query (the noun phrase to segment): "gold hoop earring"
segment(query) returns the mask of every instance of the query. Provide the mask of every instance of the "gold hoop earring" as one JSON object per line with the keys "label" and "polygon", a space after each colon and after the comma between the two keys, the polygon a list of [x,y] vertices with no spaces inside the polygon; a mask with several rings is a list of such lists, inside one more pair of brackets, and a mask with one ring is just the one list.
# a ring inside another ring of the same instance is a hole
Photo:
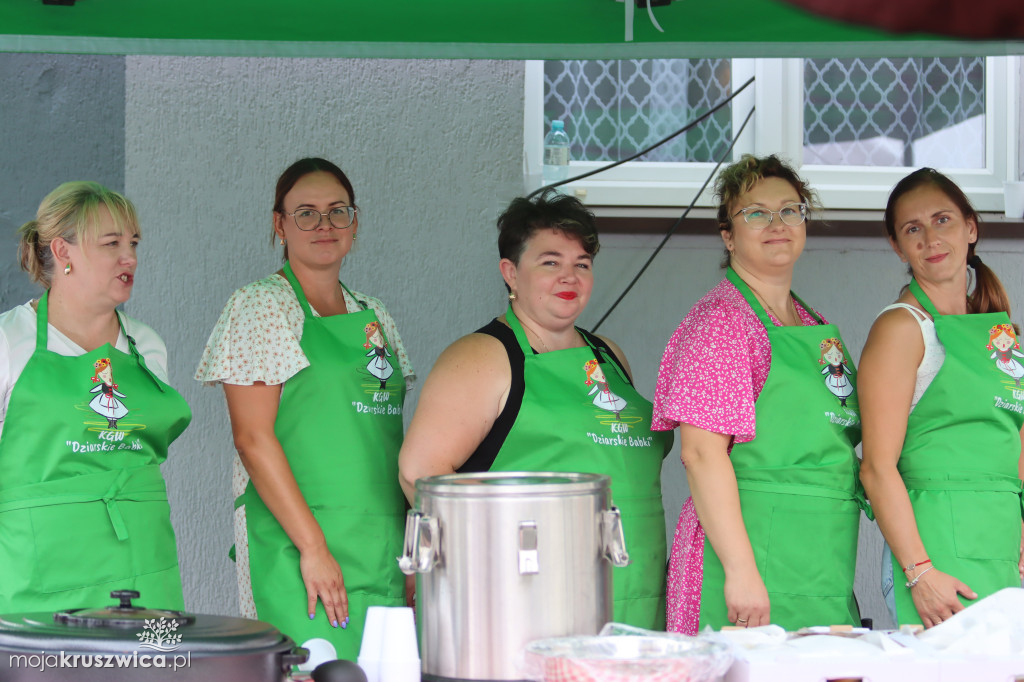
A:
{"label": "gold hoop earring", "polygon": [[72,266],[70,262],[68,262],[65,266],[63,271],[65,275],[66,276],[71,274],[72,270]]}

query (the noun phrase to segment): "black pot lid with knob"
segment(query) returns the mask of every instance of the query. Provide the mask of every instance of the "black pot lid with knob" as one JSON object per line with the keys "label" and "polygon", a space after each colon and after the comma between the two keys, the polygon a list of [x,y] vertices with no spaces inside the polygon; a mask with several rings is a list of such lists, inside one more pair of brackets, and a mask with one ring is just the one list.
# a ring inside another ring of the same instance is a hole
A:
{"label": "black pot lid with knob", "polygon": [[0,651],[34,653],[60,651],[68,653],[122,653],[135,652],[151,654],[189,652],[194,656],[223,656],[257,654],[294,647],[294,642],[270,624],[254,620],[146,608],[132,604],[131,600],[139,597],[138,592],[122,591],[111,595],[119,604],[106,607],[87,609],[72,609],[55,613],[36,613],[0,615]]}

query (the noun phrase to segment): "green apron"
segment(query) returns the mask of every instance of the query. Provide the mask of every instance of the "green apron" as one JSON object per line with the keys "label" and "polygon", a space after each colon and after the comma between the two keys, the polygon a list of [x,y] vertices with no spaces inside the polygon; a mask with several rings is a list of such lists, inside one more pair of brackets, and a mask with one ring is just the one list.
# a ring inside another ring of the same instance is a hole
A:
{"label": "green apron", "polygon": [[307,614],[307,597],[299,566],[300,553],[250,483],[235,505],[245,504],[253,596],[259,618],[276,626],[299,643],[318,637],[332,641],[339,658],[356,660],[368,606],[404,606],[404,580],[395,559],[401,555],[406,501],[398,483],[398,455],[402,440],[405,381],[389,351],[377,354],[379,347],[368,339],[373,325],[380,326],[374,311],[367,307],[341,315],[314,317],[302,289],[287,263],[283,273],[293,288],[305,316],[300,346],[311,364],[284,383],[274,429],[303,496],[324,533],[329,549],[341,568],[347,593],[350,620],[346,629],[332,627],[319,600],[314,621]]}
{"label": "green apron", "polygon": [[48,293],[44,293],[37,304],[36,349],[13,387],[0,444],[0,613],[37,612],[109,605],[111,590],[139,590],[141,603],[149,608],[178,609],[184,608],[174,533],[160,463],[166,459],[169,444],[187,427],[192,415],[182,396],[151,373],[128,334],[130,354],[108,344],[80,356],[63,356],[48,350]]}
{"label": "green apron", "polygon": [[506,317],[525,356],[524,371],[525,392],[518,415],[490,470],[495,471],[553,471],[595,473],[611,476],[613,503],[620,509],[626,544],[632,563],[625,568],[613,568],[614,621],[645,628],[665,630],[666,531],[660,479],[662,461],[672,444],[671,432],[651,432],[652,404],[637,392],[616,362],[582,335],[588,346],[535,355],[510,305]]}
{"label": "green apron", "polygon": [[[822,324],[795,327],[775,326],[746,283],[730,268],[727,275],[765,326],[771,348],[771,364],[766,382],[756,401],[756,439],[732,446],[731,462],[735,470],[742,514],[758,570],[769,594],[771,622],[790,630],[813,625],[860,624],[853,588],[861,502],[855,446],[860,440],[860,422],[855,389],[855,371],[846,356],[838,363],[831,362],[826,353],[840,336],[836,325]],[[709,541],[705,539],[699,628],[730,626],[724,596],[724,570]],[[811,315],[815,315],[796,295],[792,295]]]}
{"label": "green apron", "polygon": [[[936,334],[945,351],[944,363],[910,415],[898,467],[907,488],[922,542],[934,567],[963,581],[982,598],[1006,587],[1020,587],[1018,564],[1021,542],[1021,482],[1017,468],[1021,452],[1020,430],[1024,419],[1024,391],[993,356],[989,331],[1010,321],[1006,313],[940,315],[916,281],[912,280],[908,288],[934,320]],[[895,555],[892,559],[898,623],[922,623]],[[965,606],[974,602],[960,597]],[[912,557],[917,562],[926,557]]]}

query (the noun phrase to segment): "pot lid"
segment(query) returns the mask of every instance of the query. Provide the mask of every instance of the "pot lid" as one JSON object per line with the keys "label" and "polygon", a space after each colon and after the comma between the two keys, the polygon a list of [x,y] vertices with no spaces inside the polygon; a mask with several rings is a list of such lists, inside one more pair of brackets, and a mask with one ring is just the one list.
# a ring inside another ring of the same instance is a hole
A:
{"label": "pot lid", "polygon": [[192,625],[195,621],[195,617],[180,611],[155,609],[150,609],[133,605],[131,600],[139,598],[140,592],[132,590],[111,591],[111,598],[119,600],[119,605],[100,608],[74,609],[58,612],[53,615],[54,622],[72,627],[101,628],[128,628],[137,630],[142,629],[146,621],[158,620],[162,618],[174,620],[178,627]]}
{"label": "pot lid", "polygon": [[610,477],[601,474],[566,472],[534,472],[490,472],[444,475],[421,478],[416,481],[416,491],[437,495],[465,497],[519,496],[526,495],[585,495],[609,489]]}
{"label": "pot lid", "polygon": [[139,597],[137,591],[122,595],[117,592],[111,594],[119,602],[127,600],[127,606],[120,604],[104,608],[74,609],[56,612],[12,614],[0,616],[0,651],[33,653],[62,651],[69,653],[106,653],[173,654],[190,652],[194,656],[227,656],[264,653],[294,649],[295,643],[273,626],[262,621],[146,608],[132,605],[131,600]]}

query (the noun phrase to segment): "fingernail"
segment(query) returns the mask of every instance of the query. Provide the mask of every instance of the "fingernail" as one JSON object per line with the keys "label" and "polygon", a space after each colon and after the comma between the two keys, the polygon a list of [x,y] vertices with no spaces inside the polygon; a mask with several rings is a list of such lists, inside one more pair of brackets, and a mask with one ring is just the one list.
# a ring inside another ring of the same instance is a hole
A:
{"label": "fingernail", "polygon": [[347,629],[348,621],[347,617],[346,620],[342,622],[341,627],[343,629]]}
{"label": "fingernail", "polygon": [[309,617],[311,620],[314,619],[315,615],[314,613],[309,613]]}
{"label": "fingernail", "polygon": [[336,620],[332,620],[331,623],[334,628],[337,628],[339,625],[338,621],[335,619]]}

